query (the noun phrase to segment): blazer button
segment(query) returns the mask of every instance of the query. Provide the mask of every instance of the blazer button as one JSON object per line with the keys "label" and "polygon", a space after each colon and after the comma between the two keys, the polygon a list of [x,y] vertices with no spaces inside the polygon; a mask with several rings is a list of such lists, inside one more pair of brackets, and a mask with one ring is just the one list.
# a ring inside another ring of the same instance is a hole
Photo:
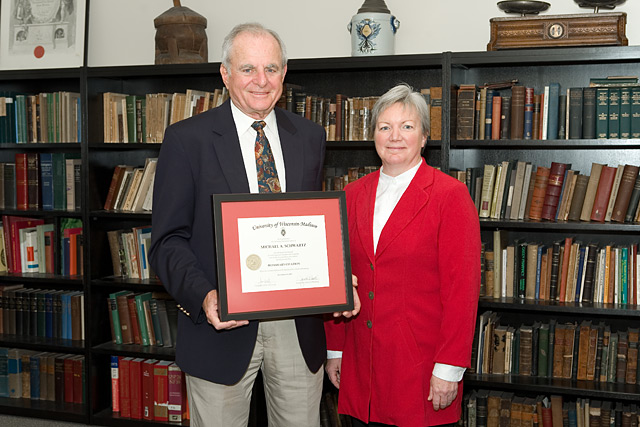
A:
{"label": "blazer button", "polygon": [[367,322],[367,326],[370,330],[372,327],[372,322],[373,321],[369,320]]}
{"label": "blazer button", "polygon": [[372,300],[374,299],[374,295],[373,291],[370,291],[368,297],[369,295],[369,299]]}
{"label": "blazer button", "polygon": [[373,272],[374,268],[374,267],[372,263],[370,263],[370,267]]}

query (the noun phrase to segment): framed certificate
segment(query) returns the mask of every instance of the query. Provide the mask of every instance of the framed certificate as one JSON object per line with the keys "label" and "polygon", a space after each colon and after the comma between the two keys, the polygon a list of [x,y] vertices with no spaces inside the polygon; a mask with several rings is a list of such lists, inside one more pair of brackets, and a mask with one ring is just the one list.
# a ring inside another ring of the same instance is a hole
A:
{"label": "framed certificate", "polygon": [[353,310],[353,295],[346,211],[345,192],[297,192],[299,193],[221,194],[212,196],[218,278],[219,314],[222,321],[233,320],[277,318]]}

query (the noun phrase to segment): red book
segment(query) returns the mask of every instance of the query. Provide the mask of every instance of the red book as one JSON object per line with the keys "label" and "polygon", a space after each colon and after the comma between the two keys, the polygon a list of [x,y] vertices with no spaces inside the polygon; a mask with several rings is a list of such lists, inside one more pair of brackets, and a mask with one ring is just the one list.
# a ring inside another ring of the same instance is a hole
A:
{"label": "red book", "polygon": [[154,365],[154,419],[157,421],[168,421],[168,403],[169,399],[168,392],[168,366],[173,362],[169,361],[162,361]]}
{"label": "red book", "polygon": [[168,410],[169,422],[174,423],[174,422],[181,423],[182,421],[182,383],[183,377],[182,372],[176,363],[171,363],[168,367]]}
{"label": "red book", "polygon": [[564,180],[565,172],[569,169],[571,165],[562,163],[552,162],[550,169],[548,181],[544,199],[541,218],[544,219],[554,221],[555,219]]}
{"label": "red book", "polygon": [[131,332],[133,337],[134,343],[140,345],[142,344],[141,339],[140,329],[137,311],[135,303],[135,294],[127,295],[127,302],[128,308],[131,324]]}
{"label": "red book", "polygon": [[16,210],[28,210],[28,164],[27,153],[16,153],[15,156],[16,182]]}
{"label": "red book", "polygon": [[109,210],[113,209],[113,205],[115,201],[116,193],[120,186],[125,172],[126,166],[122,165],[119,165],[115,167],[114,171],[104,206],[104,210]]}
{"label": "red book", "polygon": [[54,231],[45,231],[44,234],[45,249],[44,247],[45,254],[46,266],[45,264],[47,274],[53,274],[54,270],[55,248]]}
{"label": "red book", "polygon": [[501,120],[502,97],[498,96],[494,96],[492,106],[492,124],[491,139],[496,140],[500,140]]}
{"label": "red book", "polygon": [[135,358],[130,363],[130,379],[129,384],[130,388],[131,412],[131,419],[142,419],[142,365],[145,359],[141,358]]}
{"label": "red book", "polygon": [[64,360],[64,398],[65,403],[74,403],[74,373],[73,358],[68,358]]}
{"label": "red book", "polygon": [[529,208],[529,218],[533,220],[538,220],[542,219],[542,210],[547,187],[550,169],[545,167],[539,166],[536,171],[536,173],[530,207]]}
{"label": "red book", "polygon": [[552,411],[551,407],[544,407],[543,405],[542,410],[542,427],[553,427]]}
{"label": "red book", "polygon": [[120,382],[121,386],[120,391],[120,416],[126,418],[131,418],[131,397],[129,383],[130,385],[130,362],[134,359],[131,357],[119,357]]}
{"label": "red book", "polygon": [[74,403],[79,404],[83,403],[84,390],[82,378],[83,376],[84,360],[85,360],[84,356],[80,355],[71,359],[73,364],[73,398]]}
{"label": "red book", "polygon": [[[7,234],[9,234],[9,244],[5,245],[7,257],[7,259],[11,258],[10,272],[18,273],[22,272],[21,263],[20,249],[19,230],[23,228],[34,227],[41,224],[44,224],[44,220],[32,218],[13,216],[3,216],[3,225],[5,236],[5,244]],[[8,229],[6,224],[8,224]]]}
{"label": "red book", "polygon": [[158,361],[154,359],[148,359],[143,362],[142,371],[142,397],[143,419],[148,420],[154,420],[154,366]]}
{"label": "red book", "polygon": [[610,196],[617,168],[604,165],[602,169],[595,197],[590,219],[593,221],[604,222]]}

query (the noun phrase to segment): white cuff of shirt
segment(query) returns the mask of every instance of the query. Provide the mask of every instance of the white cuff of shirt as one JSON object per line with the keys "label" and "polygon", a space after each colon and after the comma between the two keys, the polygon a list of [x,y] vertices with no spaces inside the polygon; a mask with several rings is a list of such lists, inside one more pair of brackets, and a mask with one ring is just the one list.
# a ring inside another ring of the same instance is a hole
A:
{"label": "white cuff of shirt", "polygon": [[327,359],[331,359],[342,358],[342,351],[337,351],[327,350]]}
{"label": "white cuff of shirt", "polygon": [[443,380],[453,382],[459,382],[463,377],[466,368],[450,365],[438,363],[435,363],[433,371],[433,375]]}

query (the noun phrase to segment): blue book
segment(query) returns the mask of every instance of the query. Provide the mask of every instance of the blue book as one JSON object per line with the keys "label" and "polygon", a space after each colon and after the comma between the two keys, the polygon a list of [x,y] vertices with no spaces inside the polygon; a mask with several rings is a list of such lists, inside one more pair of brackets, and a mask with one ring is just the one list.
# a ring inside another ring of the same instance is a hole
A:
{"label": "blue book", "polygon": [[0,397],[9,397],[8,380],[8,373],[9,375],[8,366],[8,348],[0,347]]}
{"label": "blue book", "polygon": [[61,295],[62,316],[61,317],[62,334],[61,339],[71,339],[71,334],[70,321],[67,320],[71,317],[70,306],[70,295],[74,292],[68,292]]}
{"label": "blue book", "polygon": [[485,122],[485,135],[484,140],[491,140],[492,130],[492,120],[493,98],[495,96],[499,96],[499,92],[491,90],[487,90],[486,99]]}
{"label": "blue book", "polygon": [[550,140],[558,139],[559,119],[559,103],[560,87],[559,83],[550,83],[549,86],[548,118],[547,127],[547,139]]}
{"label": "blue book", "polygon": [[30,394],[32,400],[40,400],[40,357],[42,353],[38,353],[30,356]]}
{"label": "blue book", "polygon": [[523,139],[532,139],[533,131],[533,124],[534,102],[534,89],[526,87],[525,90],[525,99],[524,114],[523,135]]}
{"label": "blue book", "polygon": [[53,337],[53,292],[49,291],[45,293],[45,335],[48,339]]}
{"label": "blue book", "polygon": [[582,292],[582,280],[584,273],[585,263],[585,259],[586,247],[582,245],[579,250],[579,262],[577,275],[576,280],[575,299],[573,300],[580,303],[580,296]]}
{"label": "blue book", "polygon": [[54,210],[54,193],[53,170],[53,157],[52,153],[40,153],[40,163],[42,206],[42,210]]}
{"label": "blue book", "polygon": [[8,365],[9,387],[9,397],[14,398],[22,398],[22,369],[21,350],[11,348],[8,353]]}

